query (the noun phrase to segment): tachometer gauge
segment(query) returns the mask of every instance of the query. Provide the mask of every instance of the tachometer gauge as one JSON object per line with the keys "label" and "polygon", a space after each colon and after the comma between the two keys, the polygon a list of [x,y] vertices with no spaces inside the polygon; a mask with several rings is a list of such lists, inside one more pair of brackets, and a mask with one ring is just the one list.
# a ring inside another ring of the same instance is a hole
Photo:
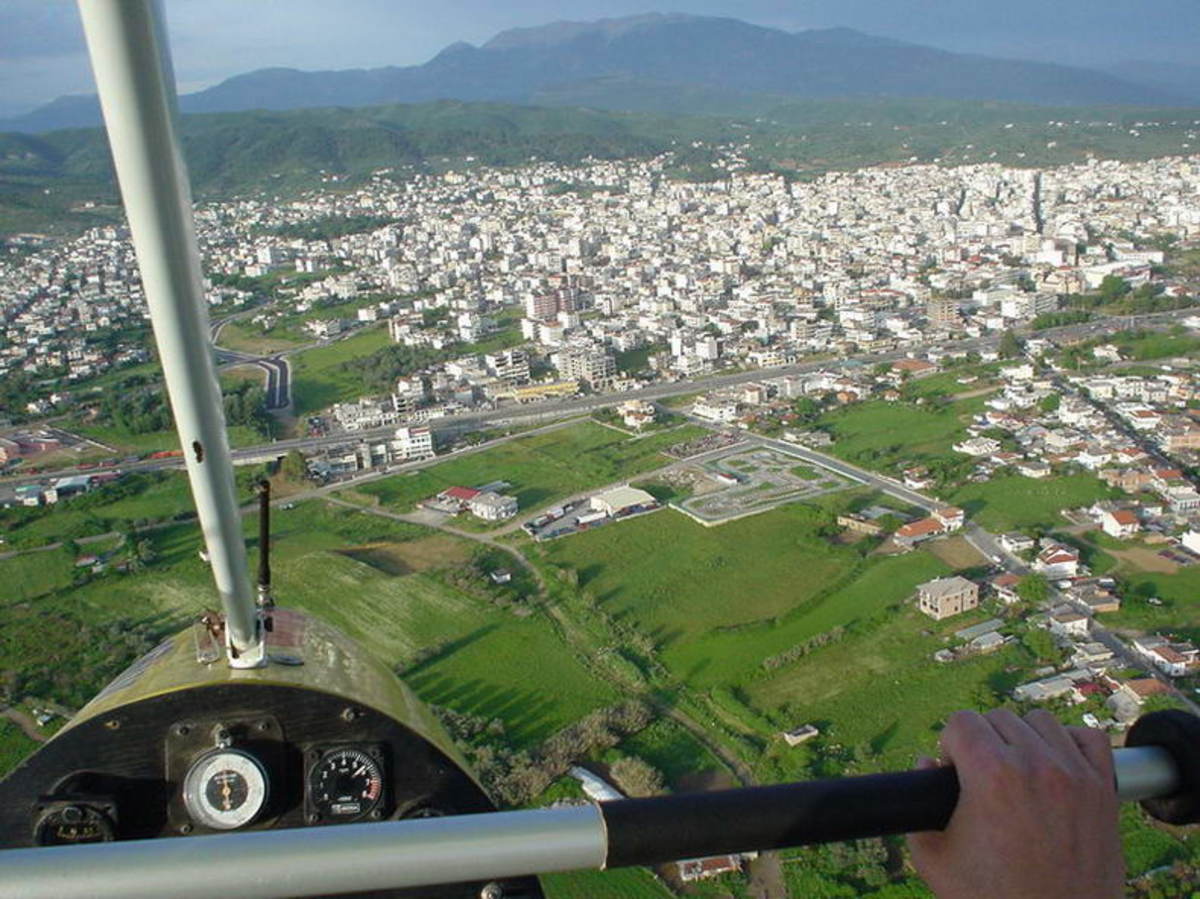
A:
{"label": "tachometer gauge", "polygon": [[379,761],[367,751],[355,748],[327,750],[311,768],[308,778],[309,803],[312,810],[322,820],[345,822],[362,819],[374,811],[381,801],[383,793],[383,775]]}
{"label": "tachometer gauge", "polygon": [[263,767],[252,755],[235,749],[218,749],[201,756],[189,769],[184,782],[183,795],[185,807],[195,822],[209,828],[220,830],[231,830],[250,824],[266,805],[268,794],[268,781]]}

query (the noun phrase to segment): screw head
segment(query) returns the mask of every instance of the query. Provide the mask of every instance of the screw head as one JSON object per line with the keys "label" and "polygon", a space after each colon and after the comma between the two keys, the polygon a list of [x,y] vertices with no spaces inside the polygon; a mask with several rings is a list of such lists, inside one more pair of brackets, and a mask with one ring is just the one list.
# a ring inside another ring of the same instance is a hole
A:
{"label": "screw head", "polygon": [[185,835],[190,834],[193,830],[193,825],[190,823],[185,823],[179,826],[180,833]]}
{"label": "screw head", "polygon": [[480,899],[503,899],[504,892],[501,886],[495,882],[491,882],[483,887],[480,893]]}
{"label": "screw head", "polygon": [[116,730],[120,728],[121,724],[120,719],[110,719],[105,722],[105,727],[110,730]]}

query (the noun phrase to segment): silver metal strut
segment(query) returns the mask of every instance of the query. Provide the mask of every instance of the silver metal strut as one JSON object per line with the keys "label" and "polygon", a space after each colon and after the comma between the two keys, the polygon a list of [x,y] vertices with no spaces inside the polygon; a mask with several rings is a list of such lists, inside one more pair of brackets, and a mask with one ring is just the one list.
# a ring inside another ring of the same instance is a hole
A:
{"label": "silver metal strut", "polygon": [[191,193],[180,142],[174,80],[161,12],[154,0],[78,0],[121,193],[130,226],[161,363],[199,519],[225,617],[227,650],[232,666],[255,667],[266,658],[249,575],[220,391],[210,348],[210,336],[192,208]]}

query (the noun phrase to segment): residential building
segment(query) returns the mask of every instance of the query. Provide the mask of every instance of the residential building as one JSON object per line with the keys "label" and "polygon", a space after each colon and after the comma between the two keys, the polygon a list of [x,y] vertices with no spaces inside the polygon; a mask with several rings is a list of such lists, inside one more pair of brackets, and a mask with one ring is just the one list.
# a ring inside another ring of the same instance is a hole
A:
{"label": "residential building", "polygon": [[1072,578],[1077,576],[1080,559],[1078,551],[1066,545],[1052,541],[1043,540],[1041,550],[1036,557],[1033,564],[1034,570],[1051,579]]}
{"label": "residential building", "polygon": [[1101,525],[1104,532],[1110,536],[1119,539],[1126,539],[1133,536],[1138,532],[1140,525],[1139,519],[1133,511],[1123,509],[1105,510],[1101,517]]}
{"label": "residential building", "polygon": [[414,426],[410,427],[401,427],[396,430],[392,446],[393,450],[398,457],[405,460],[417,460],[433,458],[435,454],[432,431],[428,426]]}
{"label": "residential building", "polygon": [[918,586],[918,607],[924,613],[937,620],[967,611],[978,607],[979,597],[978,585],[960,576],[951,576],[930,581]]}
{"label": "residential building", "polygon": [[515,517],[518,512],[518,502],[516,498],[491,491],[483,491],[470,498],[466,503],[467,509],[478,518],[488,521],[501,521]]}

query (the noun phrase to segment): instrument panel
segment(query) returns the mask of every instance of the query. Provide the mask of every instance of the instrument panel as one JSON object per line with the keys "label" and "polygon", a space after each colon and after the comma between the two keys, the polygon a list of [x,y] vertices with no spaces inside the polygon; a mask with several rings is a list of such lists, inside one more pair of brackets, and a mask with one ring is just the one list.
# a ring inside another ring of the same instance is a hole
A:
{"label": "instrument panel", "polygon": [[[493,811],[494,805],[454,759],[422,735],[383,713],[333,695],[294,686],[238,683],[190,688],[144,699],[89,719],[61,733],[0,784],[0,848],[131,839],[174,838],[289,827],[337,826],[341,824]],[[504,884],[504,896],[541,896],[536,879],[526,878]],[[478,896],[481,885],[459,886],[414,891],[421,896]]]}

